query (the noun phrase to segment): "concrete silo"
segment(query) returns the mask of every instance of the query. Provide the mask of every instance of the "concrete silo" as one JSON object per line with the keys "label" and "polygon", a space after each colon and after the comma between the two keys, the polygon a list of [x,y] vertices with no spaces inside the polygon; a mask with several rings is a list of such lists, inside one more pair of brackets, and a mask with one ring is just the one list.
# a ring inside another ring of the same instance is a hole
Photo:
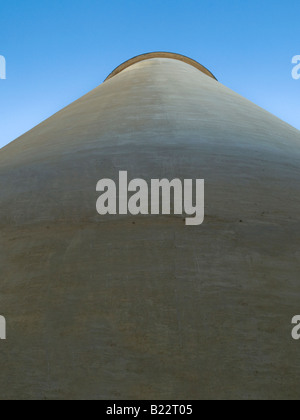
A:
{"label": "concrete silo", "polygon": [[[207,69],[192,60],[175,54],[155,53],[135,58],[117,68],[103,84],[7,146],[0,150],[0,242],[1,250],[0,313],[6,317],[7,341],[0,341],[0,398],[43,399],[189,399],[300,398],[299,343],[291,338],[291,318],[300,312],[300,232],[299,223],[300,201],[300,133],[296,130],[219,83]],[[186,226],[181,215],[130,215],[100,216],[96,211],[96,183],[101,178],[117,179],[119,171],[126,170],[131,178],[205,179],[205,222],[199,226]]]}

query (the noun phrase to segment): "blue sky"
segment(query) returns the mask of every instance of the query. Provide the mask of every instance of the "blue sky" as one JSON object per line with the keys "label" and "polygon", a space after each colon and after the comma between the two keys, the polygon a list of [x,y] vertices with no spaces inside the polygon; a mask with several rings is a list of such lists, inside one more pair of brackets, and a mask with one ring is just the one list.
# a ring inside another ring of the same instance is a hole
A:
{"label": "blue sky", "polygon": [[191,57],[210,69],[222,83],[300,129],[300,80],[294,80],[291,76],[293,56],[300,55],[299,28],[300,0],[251,0],[112,0],[108,1],[96,0],[11,0],[0,2],[0,55],[5,56],[7,63],[7,80],[0,80],[0,148],[100,84],[110,72],[122,62],[141,53],[161,50],[180,53]]}

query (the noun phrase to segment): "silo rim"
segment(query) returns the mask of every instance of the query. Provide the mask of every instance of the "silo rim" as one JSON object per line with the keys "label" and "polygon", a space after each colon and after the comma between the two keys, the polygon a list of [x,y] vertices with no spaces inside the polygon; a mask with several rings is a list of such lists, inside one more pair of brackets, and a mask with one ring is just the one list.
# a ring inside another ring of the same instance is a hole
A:
{"label": "silo rim", "polygon": [[179,54],[175,53],[163,52],[154,52],[150,53],[147,53],[136,56],[128,60],[120,65],[114,70],[109,75],[105,80],[106,81],[112,78],[127,68],[133,65],[142,61],[154,58],[166,58],[178,60],[186,63],[196,68],[208,76],[216,80],[217,80],[215,76],[205,67],[196,61],[186,56]]}

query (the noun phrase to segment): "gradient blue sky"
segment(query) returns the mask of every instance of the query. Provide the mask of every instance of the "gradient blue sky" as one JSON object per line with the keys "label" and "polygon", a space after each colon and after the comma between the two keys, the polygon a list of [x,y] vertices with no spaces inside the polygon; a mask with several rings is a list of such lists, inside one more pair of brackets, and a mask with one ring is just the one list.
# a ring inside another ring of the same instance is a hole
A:
{"label": "gradient blue sky", "polygon": [[100,84],[110,72],[122,62],[138,54],[159,50],[175,52],[189,56],[210,69],[222,83],[300,129],[300,81],[291,79],[292,57],[300,54],[299,30],[300,0],[251,0],[112,0],[108,1],[96,0],[11,0],[0,2],[0,54],[7,58],[7,80],[0,80],[0,148],[6,144]]}

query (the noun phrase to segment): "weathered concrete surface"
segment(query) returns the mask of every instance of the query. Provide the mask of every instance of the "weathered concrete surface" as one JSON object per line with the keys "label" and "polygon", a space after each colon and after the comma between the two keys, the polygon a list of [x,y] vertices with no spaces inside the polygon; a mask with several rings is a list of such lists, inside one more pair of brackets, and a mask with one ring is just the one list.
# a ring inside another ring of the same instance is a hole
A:
{"label": "weathered concrete surface", "polygon": [[[300,398],[300,344],[291,338],[291,318],[300,312],[300,226],[300,133],[186,63],[166,58],[154,58],[132,65],[91,92],[0,151],[0,205],[1,253],[0,312],[7,319],[7,341],[0,342],[0,394],[2,399],[15,398],[25,399],[168,398],[173,399]],[[102,178],[118,179],[118,170],[128,170],[131,178],[206,178],[206,220],[201,227],[186,227],[182,217],[133,216],[101,217],[96,213],[96,182]]]}

